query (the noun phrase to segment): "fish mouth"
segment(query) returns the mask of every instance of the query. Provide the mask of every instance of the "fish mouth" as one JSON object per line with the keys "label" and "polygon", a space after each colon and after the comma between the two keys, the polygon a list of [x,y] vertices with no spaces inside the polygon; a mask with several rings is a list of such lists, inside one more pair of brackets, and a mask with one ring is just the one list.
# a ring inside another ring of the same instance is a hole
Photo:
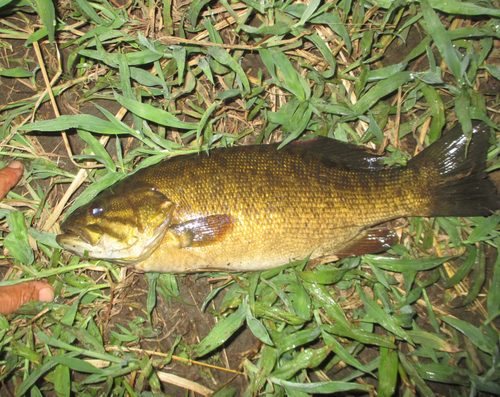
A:
{"label": "fish mouth", "polygon": [[62,229],[63,233],[58,235],[56,238],[57,243],[63,247],[69,244],[74,245],[75,243],[80,244],[87,244],[93,247],[97,245],[101,239],[103,235],[103,231],[99,226],[95,225],[89,225],[84,227],[72,226],[67,226]]}

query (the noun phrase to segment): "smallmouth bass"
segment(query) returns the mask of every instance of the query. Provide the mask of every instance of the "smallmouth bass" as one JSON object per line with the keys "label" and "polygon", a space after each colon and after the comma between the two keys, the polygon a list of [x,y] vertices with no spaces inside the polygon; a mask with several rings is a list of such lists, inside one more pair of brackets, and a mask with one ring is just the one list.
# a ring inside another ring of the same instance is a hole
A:
{"label": "smallmouth bass", "polygon": [[384,251],[396,242],[392,231],[377,227],[381,223],[400,217],[417,216],[485,216],[500,208],[500,198],[495,187],[484,172],[490,134],[488,126],[483,123],[474,125],[473,137],[469,143],[458,126],[412,159],[406,167],[385,168],[380,162],[380,157],[367,152],[365,148],[321,137],[309,141],[292,143],[277,151],[277,144],[213,149],[208,156],[204,153],[175,157],[138,171],[100,193],[92,201],[73,212],[63,223],[56,242],[75,254],[131,266],[140,271],[170,272],[174,273],[210,270],[253,271],[272,268],[309,255],[314,259],[351,256]]}

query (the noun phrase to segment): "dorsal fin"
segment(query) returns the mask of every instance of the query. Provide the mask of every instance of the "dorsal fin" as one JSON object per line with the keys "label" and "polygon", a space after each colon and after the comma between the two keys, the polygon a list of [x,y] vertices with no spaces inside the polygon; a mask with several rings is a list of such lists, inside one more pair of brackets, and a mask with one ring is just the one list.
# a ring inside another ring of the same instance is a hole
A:
{"label": "dorsal fin", "polygon": [[356,170],[363,170],[378,171],[384,169],[384,165],[382,162],[382,156],[377,155],[370,153],[366,147],[343,142],[333,139],[319,136],[308,141],[302,141],[294,142],[287,146],[281,150],[300,151],[310,152],[317,156],[322,156],[326,162],[333,166]]}

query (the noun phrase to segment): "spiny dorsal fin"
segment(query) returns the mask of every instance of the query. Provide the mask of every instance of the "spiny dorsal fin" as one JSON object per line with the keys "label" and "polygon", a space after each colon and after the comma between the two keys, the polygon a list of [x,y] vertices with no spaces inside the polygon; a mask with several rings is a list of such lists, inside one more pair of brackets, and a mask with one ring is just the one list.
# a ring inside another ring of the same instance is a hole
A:
{"label": "spiny dorsal fin", "polygon": [[378,171],[384,169],[384,165],[381,160],[382,156],[377,155],[370,153],[366,147],[343,142],[321,136],[319,136],[311,140],[305,141],[294,142],[282,149],[297,152],[295,151],[309,152],[316,156],[323,156],[325,162],[333,166],[338,167],[355,170],[363,170]]}

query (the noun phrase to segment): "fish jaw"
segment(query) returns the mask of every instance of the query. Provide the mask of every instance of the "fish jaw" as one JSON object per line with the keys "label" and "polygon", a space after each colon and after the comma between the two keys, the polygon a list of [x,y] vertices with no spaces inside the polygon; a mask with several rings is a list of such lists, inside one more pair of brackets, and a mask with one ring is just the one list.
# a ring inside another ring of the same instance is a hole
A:
{"label": "fish jaw", "polygon": [[118,239],[108,234],[103,233],[98,242],[94,244],[90,243],[87,238],[88,232],[85,227],[78,228],[77,232],[74,232],[75,228],[67,229],[65,233],[59,234],[56,238],[57,243],[65,249],[81,257],[104,260],[124,265],[133,265],[146,259],[154,252],[162,240],[168,227],[167,221],[149,233],[138,233],[132,229],[128,239]]}

